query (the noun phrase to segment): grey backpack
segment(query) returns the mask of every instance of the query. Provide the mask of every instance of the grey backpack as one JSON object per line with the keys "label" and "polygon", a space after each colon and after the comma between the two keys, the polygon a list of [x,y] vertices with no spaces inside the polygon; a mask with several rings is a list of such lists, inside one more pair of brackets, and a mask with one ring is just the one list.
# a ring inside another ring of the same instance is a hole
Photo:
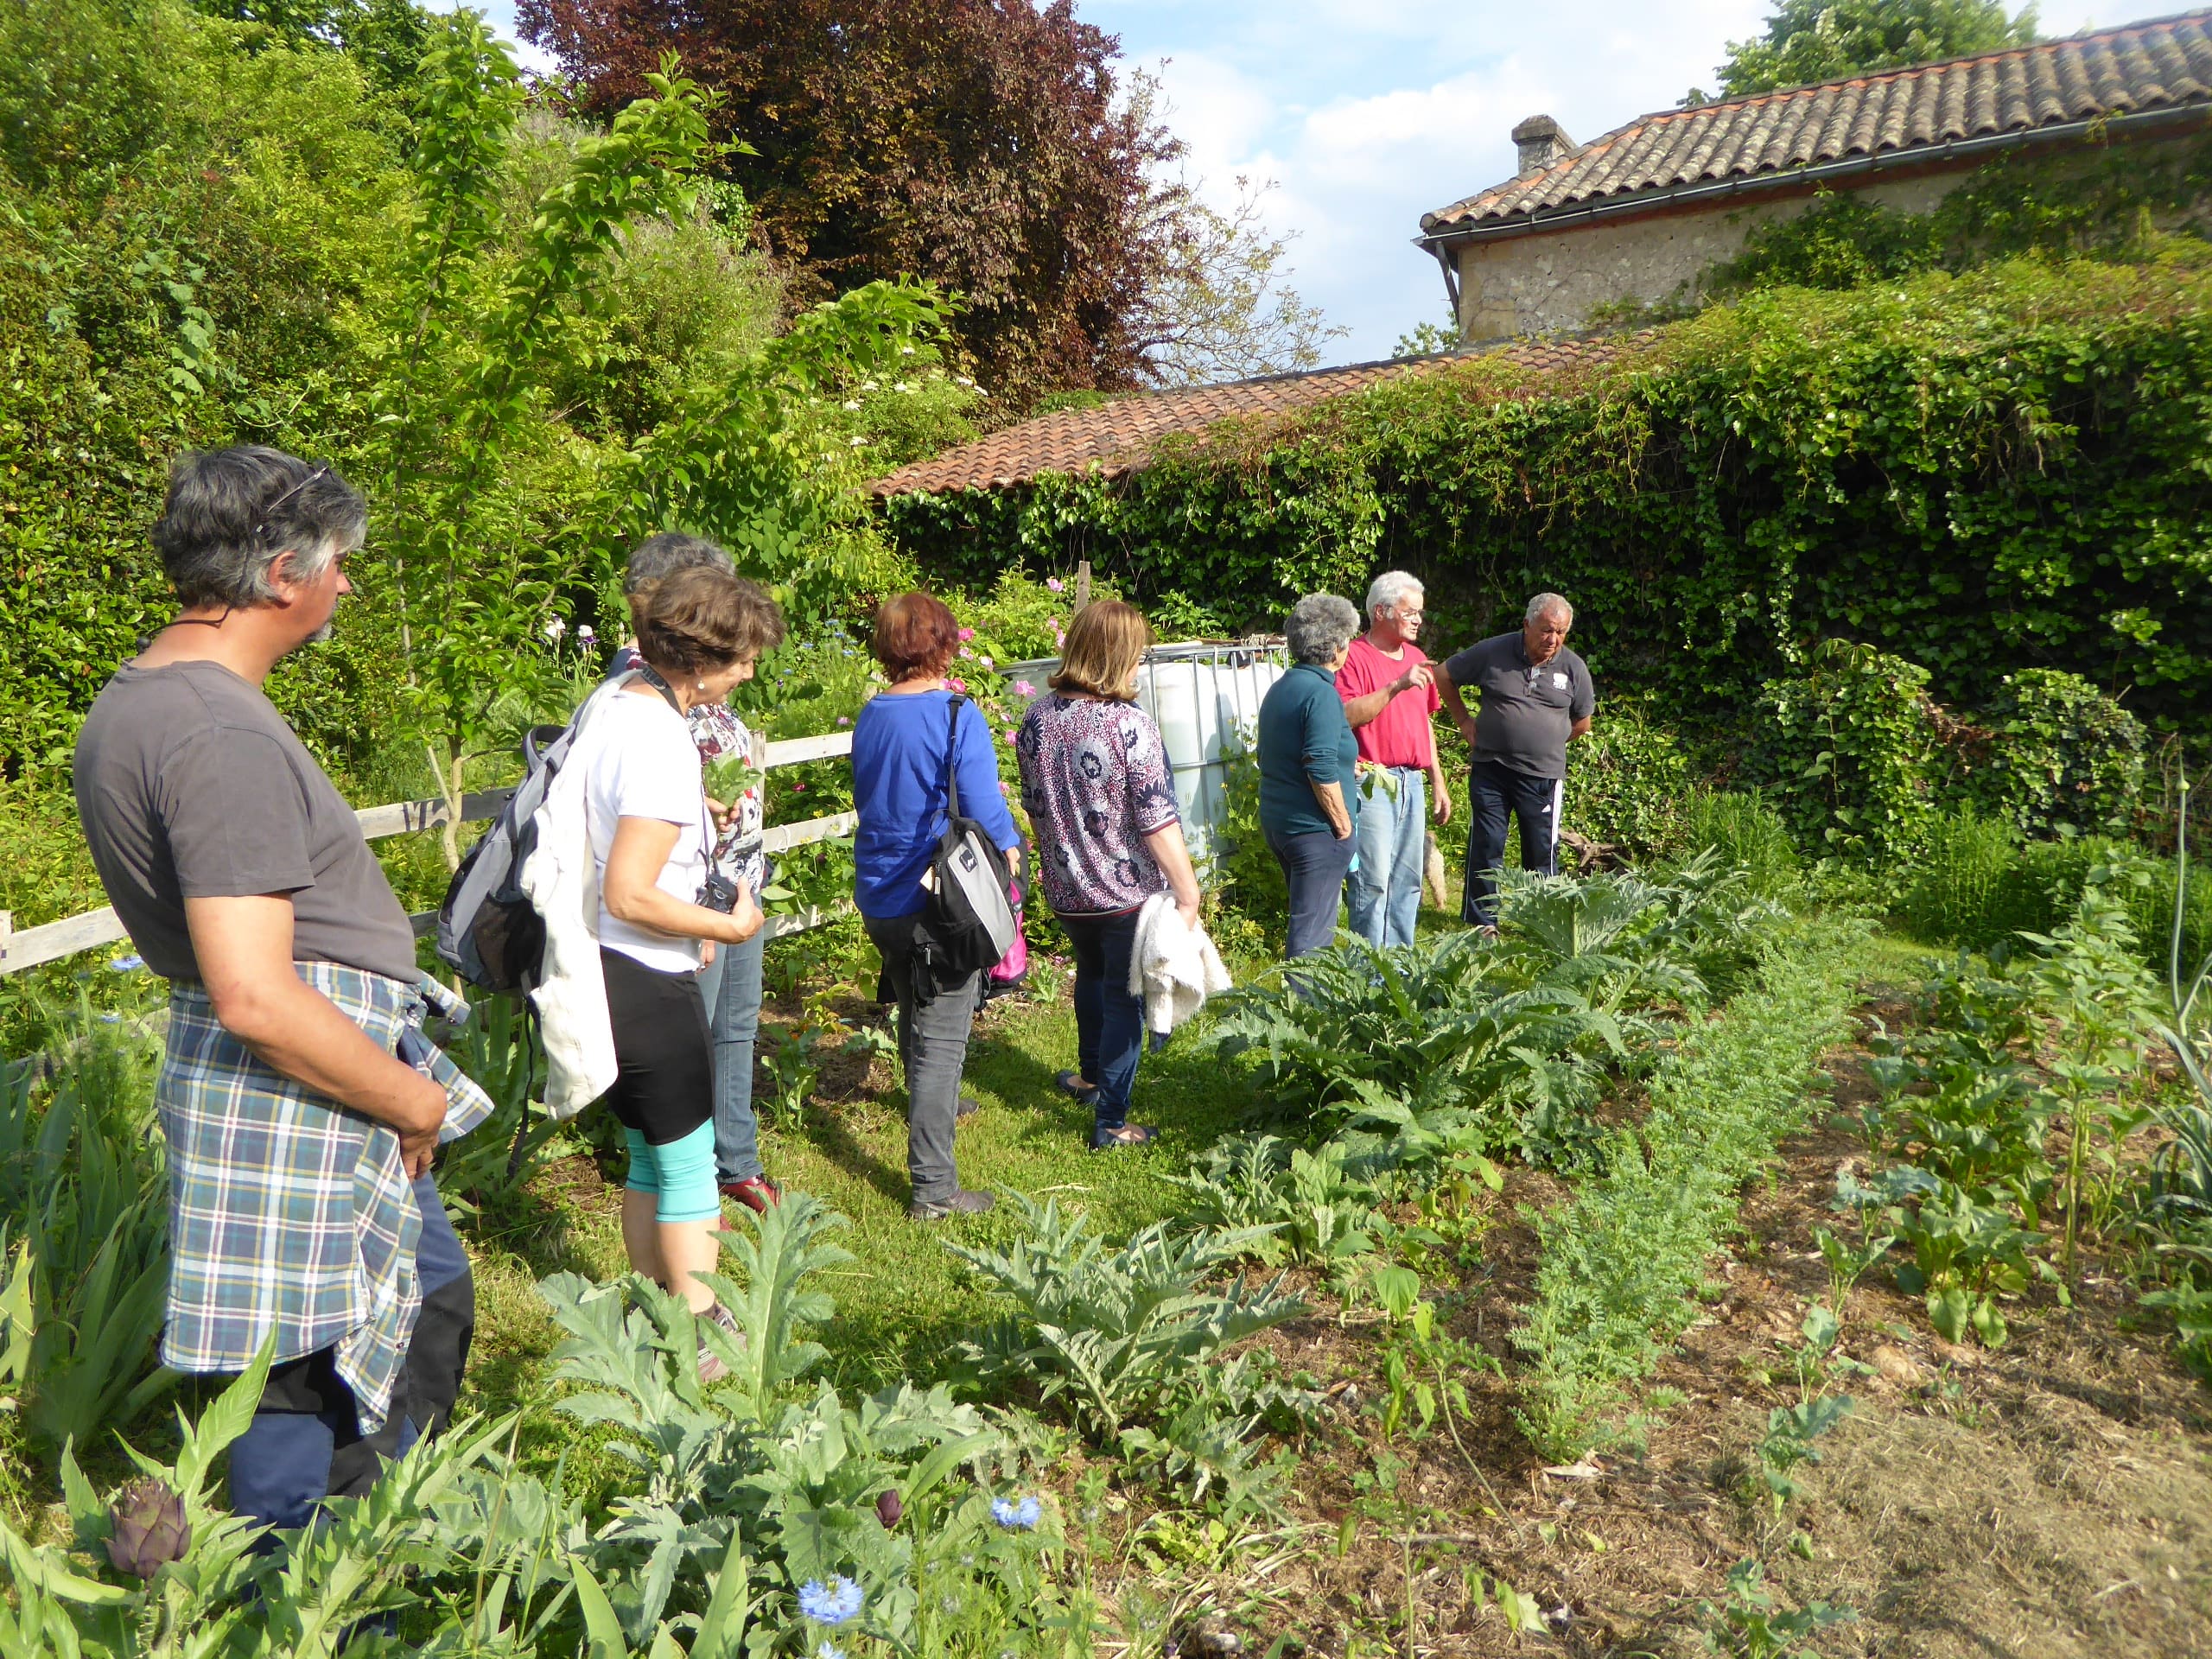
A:
{"label": "grey backpack", "polygon": [[567,728],[534,727],[526,733],[521,744],[526,772],[488,830],[470,849],[454,874],[437,917],[435,946],[438,955],[469,984],[486,992],[511,992],[533,986],[539,980],[545,941],[544,922],[521,886],[521,877],[536,842],[534,817],[571,748],[578,723],[575,719]]}
{"label": "grey backpack", "polygon": [[948,750],[945,772],[946,823],[924,882],[925,899],[921,927],[923,950],[943,982],[954,982],[997,964],[1013,947],[1020,931],[1009,899],[1010,873],[1005,856],[978,822],[961,816],[956,765],[959,713],[969,699],[957,694],[949,700]]}

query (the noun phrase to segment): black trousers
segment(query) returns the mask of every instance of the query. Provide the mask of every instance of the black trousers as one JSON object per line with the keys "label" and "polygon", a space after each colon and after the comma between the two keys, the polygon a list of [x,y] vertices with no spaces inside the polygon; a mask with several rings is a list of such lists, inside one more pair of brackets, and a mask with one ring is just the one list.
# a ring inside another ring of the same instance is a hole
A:
{"label": "black trousers", "polygon": [[1477,760],[1471,765],[1466,804],[1469,829],[1467,868],[1463,893],[1462,920],[1471,925],[1495,925],[1497,913],[1495,872],[1503,867],[1510,817],[1518,817],[1522,869],[1533,874],[1556,874],[1559,822],[1563,779],[1528,775],[1494,761]]}
{"label": "black trousers", "polygon": [[467,1257],[438,1198],[434,1177],[426,1173],[413,1185],[423,1223],[416,1259],[423,1302],[385,1424],[373,1433],[362,1433],[352,1390],[337,1372],[328,1347],[271,1367],[253,1422],[230,1449],[231,1507],[249,1518],[284,1529],[307,1526],[322,1498],[364,1496],[380,1477],[386,1464],[404,1454],[419,1435],[441,1433],[450,1418],[459,1391],[475,1324],[473,1279]]}

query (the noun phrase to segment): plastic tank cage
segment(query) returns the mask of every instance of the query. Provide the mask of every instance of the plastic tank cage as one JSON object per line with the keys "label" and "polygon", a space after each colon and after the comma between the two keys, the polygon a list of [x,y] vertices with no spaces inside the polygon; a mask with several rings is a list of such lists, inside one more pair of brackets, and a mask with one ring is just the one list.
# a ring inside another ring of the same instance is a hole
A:
{"label": "plastic tank cage", "polygon": [[[1137,701],[1158,724],[1174,777],[1179,804],[1194,858],[1207,858],[1226,816],[1224,741],[1250,747],[1264,695],[1287,668],[1287,647],[1278,637],[1230,643],[1196,642],[1155,646],[1147,652],[1139,673]],[[1009,678],[1029,680],[1040,686],[1059,665],[1055,658],[1007,665],[1001,671]]]}

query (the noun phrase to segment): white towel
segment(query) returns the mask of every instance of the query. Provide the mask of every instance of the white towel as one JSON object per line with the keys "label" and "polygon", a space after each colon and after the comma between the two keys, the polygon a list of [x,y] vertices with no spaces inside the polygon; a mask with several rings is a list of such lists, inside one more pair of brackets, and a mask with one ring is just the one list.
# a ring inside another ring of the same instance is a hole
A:
{"label": "white towel", "polygon": [[573,1117],[612,1087],[618,1070],[599,951],[597,868],[588,842],[585,792],[593,757],[604,744],[594,718],[607,697],[620,694],[618,680],[596,689],[576,717],[577,730],[567,758],[535,816],[536,847],[520,873],[520,884],[546,925],[541,981],[528,998],[537,1012],[549,1066],[544,1098],[549,1116],[559,1122]]}
{"label": "white towel", "polygon": [[1208,995],[1229,990],[1233,984],[1213,943],[1201,925],[1185,926],[1172,894],[1162,893],[1147,900],[1141,912],[1130,960],[1128,993],[1144,999],[1148,1029],[1166,1034],[1197,1014]]}

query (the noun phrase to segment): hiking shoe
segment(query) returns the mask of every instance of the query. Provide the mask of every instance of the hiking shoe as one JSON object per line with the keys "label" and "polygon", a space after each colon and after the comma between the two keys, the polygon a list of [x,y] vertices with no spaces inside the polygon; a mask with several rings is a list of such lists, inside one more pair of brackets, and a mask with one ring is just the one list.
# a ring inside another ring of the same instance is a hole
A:
{"label": "hiking shoe", "polygon": [[1073,1099],[1086,1104],[1094,1100],[1097,1092],[1096,1085],[1087,1083],[1077,1071],[1063,1070],[1057,1073],[1054,1081],[1057,1087]]}
{"label": "hiking shoe", "polygon": [[962,1189],[941,1199],[912,1202],[909,1210],[910,1219],[919,1221],[934,1221],[961,1215],[980,1214],[995,1208],[995,1198],[990,1193]]}
{"label": "hiking shoe", "polygon": [[[702,1338],[698,1344],[698,1370],[702,1385],[721,1381],[728,1375],[728,1365]],[[711,1320],[729,1333],[738,1345],[743,1346],[748,1339],[730,1310],[717,1301],[708,1313],[695,1318]]]}
{"label": "hiking shoe", "polygon": [[737,1201],[757,1213],[764,1213],[769,1205],[780,1203],[782,1193],[777,1185],[763,1173],[740,1180],[726,1180],[718,1184],[721,1197]]}
{"label": "hiking shoe", "polygon": [[699,1380],[702,1385],[710,1384],[724,1379],[728,1376],[728,1367],[726,1362],[702,1339],[697,1348],[697,1369]]}

